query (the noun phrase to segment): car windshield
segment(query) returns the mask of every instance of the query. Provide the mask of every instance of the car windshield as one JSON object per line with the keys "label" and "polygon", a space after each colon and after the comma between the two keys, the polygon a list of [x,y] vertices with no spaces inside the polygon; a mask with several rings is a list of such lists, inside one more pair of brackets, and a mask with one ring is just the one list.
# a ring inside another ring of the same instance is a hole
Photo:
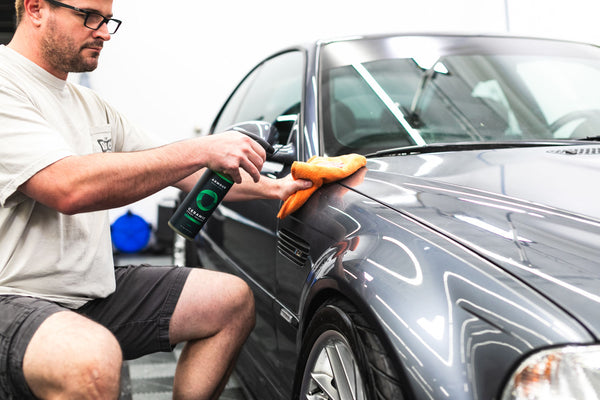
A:
{"label": "car windshield", "polygon": [[577,139],[600,135],[600,49],[593,46],[564,42],[524,39],[494,38],[462,38],[442,44],[433,38],[391,38],[363,41],[336,42],[323,47],[321,60],[320,107],[325,152],[329,155],[351,152],[366,153],[393,148],[446,143],[539,141]]}

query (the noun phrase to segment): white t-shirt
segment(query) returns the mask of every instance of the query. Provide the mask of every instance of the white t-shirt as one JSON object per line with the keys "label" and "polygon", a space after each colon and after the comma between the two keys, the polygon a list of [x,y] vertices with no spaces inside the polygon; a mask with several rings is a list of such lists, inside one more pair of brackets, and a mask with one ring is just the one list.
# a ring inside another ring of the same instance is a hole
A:
{"label": "white t-shirt", "polygon": [[65,215],[38,203],[17,191],[18,187],[43,168],[65,157],[110,151],[133,151],[154,147],[157,143],[153,138],[135,127],[91,90],[57,78],[26,58],[6,46],[0,46],[0,294],[17,294],[45,298],[75,309],[91,299],[105,297],[114,291],[115,285],[109,220],[107,211]]}

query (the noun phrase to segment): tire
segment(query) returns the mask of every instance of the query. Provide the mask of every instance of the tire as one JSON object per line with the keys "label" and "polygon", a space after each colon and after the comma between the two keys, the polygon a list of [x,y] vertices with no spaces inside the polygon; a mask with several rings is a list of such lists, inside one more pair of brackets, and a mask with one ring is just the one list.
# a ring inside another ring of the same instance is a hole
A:
{"label": "tire", "polygon": [[348,302],[337,300],[322,306],[315,314],[308,327],[300,354],[298,373],[294,394],[297,400],[375,400],[404,400],[400,382],[390,359],[373,329],[369,327],[364,317]]}

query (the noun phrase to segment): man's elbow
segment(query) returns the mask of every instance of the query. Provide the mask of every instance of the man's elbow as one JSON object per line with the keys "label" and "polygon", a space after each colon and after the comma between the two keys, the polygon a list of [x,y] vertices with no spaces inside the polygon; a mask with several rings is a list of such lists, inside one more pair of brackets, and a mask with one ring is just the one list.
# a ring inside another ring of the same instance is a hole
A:
{"label": "man's elbow", "polygon": [[86,196],[73,191],[65,191],[57,189],[50,191],[38,192],[22,188],[21,190],[24,194],[37,202],[62,214],[71,215],[86,211]]}
{"label": "man's elbow", "polygon": [[51,208],[62,214],[71,215],[77,214],[85,211],[85,207],[83,201],[79,197],[72,195],[67,196],[62,196],[47,200],[41,202],[46,206]]}

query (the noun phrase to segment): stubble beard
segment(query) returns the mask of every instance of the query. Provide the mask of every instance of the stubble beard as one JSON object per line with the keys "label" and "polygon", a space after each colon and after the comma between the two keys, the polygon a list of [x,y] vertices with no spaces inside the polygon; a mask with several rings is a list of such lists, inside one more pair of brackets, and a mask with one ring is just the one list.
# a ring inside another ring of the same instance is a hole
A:
{"label": "stubble beard", "polygon": [[73,39],[67,35],[56,30],[53,24],[48,27],[48,31],[42,41],[42,50],[43,56],[48,63],[55,69],[66,73],[73,72],[89,72],[95,70],[98,64],[99,53],[95,53],[92,56],[84,57],[81,52],[88,47],[103,47],[103,41],[90,41],[78,47]]}

